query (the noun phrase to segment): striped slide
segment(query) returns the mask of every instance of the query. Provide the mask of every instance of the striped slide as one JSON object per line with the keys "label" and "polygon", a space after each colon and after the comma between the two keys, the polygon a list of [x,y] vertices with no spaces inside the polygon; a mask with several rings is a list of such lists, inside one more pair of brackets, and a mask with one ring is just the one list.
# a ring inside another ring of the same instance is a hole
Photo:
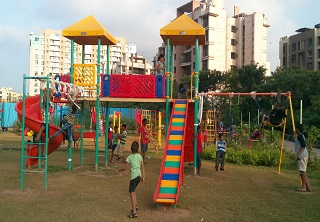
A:
{"label": "striped slide", "polygon": [[184,152],[184,139],[187,119],[188,107],[188,100],[175,100],[173,106],[171,117],[169,130],[163,158],[157,187],[154,197],[153,202],[157,204],[170,204],[176,206],[179,197],[180,191],[180,186],[183,180]]}

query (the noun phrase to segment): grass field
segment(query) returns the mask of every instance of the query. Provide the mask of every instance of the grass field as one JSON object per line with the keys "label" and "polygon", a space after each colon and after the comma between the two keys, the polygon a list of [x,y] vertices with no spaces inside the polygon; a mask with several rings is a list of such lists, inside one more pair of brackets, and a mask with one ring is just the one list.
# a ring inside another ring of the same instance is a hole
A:
{"label": "grass field", "polygon": [[[297,172],[292,170],[283,170],[279,176],[276,168],[257,167],[226,164],[224,172],[216,172],[212,162],[203,161],[202,178],[192,175],[193,168],[185,164],[185,183],[181,191],[179,202],[176,209],[170,206],[161,206],[157,209],[152,202],[158,179],[162,154],[161,149],[158,155],[151,149],[146,167],[146,183],[138,185],[137,194],[139,208],[137,221],[291,221],[319,221],[320,215],[319,205],[320,199],[320,180],[316,178],[311,178],[310,182],[314,191],[305,193],[294,192],[294,189],[299,187],[299,178]],[[0,139],[0,221],[56,221],[131,221],[127,216],[131,209],[128,188],[130,174],[129,170],[120,174],[114,174],[113,169],[122,167],[122,163],[115,163],[106,168],[102,165],[104,157],[100,157],[100,165],[98,173],[94,169],[94,152],[92,148],[86,147],[84,163],[84,167],[79,167],[79,151],[75,151],[73,157],[73,171],[67,171],[67,151],[62,149],[56,151],[49,156],[48,189],[46,193],[43,188],[43,175],[39,173],[25,174],[25,180],[23,192],[19,190],[20,149],[19,151],[21,137],[13,133],[2,133]],[[87,144],[93,146],[93,141],[86,141]],[[103,148],[103,140],[100,147]]]}

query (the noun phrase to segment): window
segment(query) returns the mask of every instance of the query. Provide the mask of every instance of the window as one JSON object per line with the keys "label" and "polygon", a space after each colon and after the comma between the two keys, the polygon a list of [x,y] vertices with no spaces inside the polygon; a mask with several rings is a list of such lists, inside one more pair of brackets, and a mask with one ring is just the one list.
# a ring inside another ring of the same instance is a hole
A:
{"label": "window", "polygon": [[207,30],[209,29],[205,30],[205,34],[206,42],[210,41],[209,40],[209,30]]}
{"label": "window", "polygon": [[37,54],[35,54],[35,59],[39,59],[39,55]]}
{"label": "window", "polygon": [[283,57],[283,66],[286,66],[286,57]]}
{"label": "window", "polygon": [[206,46],[203,46],[203,57],[209,56],[208,55],[208,45],[204,45]]}
{"label": "window", "polygon": [[237,42],[235,39],[231,39],[231,45],[234,46],[238,43]]}
{"label": "window", "polygon": [[236,59],[237,55],[235,52],[231,52],[231,59]]}
{"label": "window", "polygon": [[292,52],[296,51],[296,43],[292,43],[291,46],[291,50]]}
{"label": "window", "polygon": [[307,52],[307,57],[308,59],[312,58],[312,50],[311,50]]}
{"label": "window", "polygon": [[35,37],[35,41],[39,41],[39,37]]}
{"label": "window", "polygon": [[287,49],[286,45],[283,45],[283,54],[287,54]]}
{"label": "window", "polygon": [[231,65],[230,69],[231,67],[231,71],[236,71],[237,70],[237,66]]}
{"label": "window", "polygon": [[208,60],[203,60],[202,63],[202,68],[203,70],[207,70],[208,68]]}
{"label": "window", "polygon": [[308,38],[307,40],[307,44],[308,48],[311,47],[312,47],[313,43],[312,38]]}
{"label": "window", "polygon": [[320,49],[318,49],[318,59],[320,59]]}
{"label": "window", "polygon": [[296,63],[296,55],[294,54],[295,55],[291,55],[291,63]]}
{"label": "window", "polygon": [[312,70],[312,63],[307,63],[307,68],[308,70]]}
{"label": "window", "polygon": [[231,32],[236,33],[237,29],[237,27],[235,26],[231,26]]}
{"label": "window", "polygon": [[320,36],[317,37],[318,43],[319,46],[320,44]]}

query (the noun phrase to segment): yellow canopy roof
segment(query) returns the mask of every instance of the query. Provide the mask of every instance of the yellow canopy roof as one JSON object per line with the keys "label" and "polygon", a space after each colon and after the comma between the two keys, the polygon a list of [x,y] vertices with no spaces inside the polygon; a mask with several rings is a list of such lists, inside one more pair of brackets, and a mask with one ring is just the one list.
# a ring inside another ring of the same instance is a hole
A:
{"label": "yellow canopy roof", "polygon": [[71,40],[73,37],[75,42],[76,43],[82,45],[98,45],[98,38],[102,39],[101,40],[101,45],[113,45],[117,44],[117,41],[92,15],[90,15],[82,20],[66,28],[62,31],[62,35],[67,38]]}
{"label": "yellow canopy roof", "polygon": [[205,29],[200,25],[194,21],[189,17],[185,14],[184,14],[174,20],[167,25],[160,29],[160,34],[164,42],[166,43],[167,38],[170,38],[170,41],[171,45],[195,45],[196,41],[196,37],[198,37],[199,46],[200,45],[204,45],[205,43]]}

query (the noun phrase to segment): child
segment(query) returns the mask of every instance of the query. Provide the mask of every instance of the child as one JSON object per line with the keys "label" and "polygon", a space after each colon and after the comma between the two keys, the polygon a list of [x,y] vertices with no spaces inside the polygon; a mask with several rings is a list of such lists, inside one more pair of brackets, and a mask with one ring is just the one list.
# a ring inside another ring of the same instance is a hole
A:
{"label": "child", "polygon": [[[61,128],[66,124],[67,124],[68,119],[67,118],[66,114],[63,114],[63,118],[60,123],[60,128]],[[65,141],[67,137],[68,139],[68,134],[67,136],[68,131],[66,130],[64,130],[64,134],[65,132],[63,139],[63,146],[65,146]]]}
{"label": "child", "polygon": [[143,158],[144,164],[145,162],[145,153],[147,152],[148,148],[149,139],[148,134],[148,130],[146,126],[148,121],[145,117],[142,121],[142,126],[140,127],[141,141],[140,139],[141,147],[141,154]]}
{"label": "child", "polygon": [[72,128],[74,124],[75,114],[76,116],[77,106],[74,104],[72,104],[72,111],[68,114],[67,119],[67,123],[57,132],[53,135],[49,137],[52,138],[54,138],[60,134],[64,131],[68,131],[67,132],[68,148],[71,148],[72,144]]}
{"label": "child", "polygon": [[225,154],[226,150],[226,141],[225,143],[223,134],[219,134],[219,140],[217,142],[216,160],[216,163],[215,168],[217,172],[219,167],[219,161],[221,157],[221,163],[220,170],[223,171],[224,169]]}
{"label": "child", "polygon": [[156,65],[155,72],[156,70],[156,75],[164,75],[165,73],[166,64],[165,61],[165,56],[162,54],[160,54],[157,60]]}
{"label": "child", "polygon": [[[110,121],[108,125],[108,139],[109,145],[108,143],[109,147],[108,148],[113,151],[115,149],[112,149],[112,147],[113,143],[112,145],[113,137],[113,128],[112,130],[113,126],[113,122]],[[118,131],[118,127],[117,125],[117,129]]]}
{"label": "child", "polygon": [[134,141],[131,146],[131,148],[132,154],[128,156],[126,160],[125,165],[122,169],[118,170],[115,170],[115,173],[122,171],[124,171],[128,168],[128,164],[130,164],[130,170],[131,174],[130,178],[129,191],[131,199],[131,203],[132,207],[131,213],[127,216],[130,218],[137,218],[137,214],[138,206],[136,197],[136,193],[135,191],[141,179],[142,184],[145,180],[145,170],[142,157],[138,152],[139,145],[137,141]]}
{"label": "child", "polygon": [[253,140],[257,140],[260,136],[261,138],[261,135],[259,131],[258,127],[256,127],[255,130],[250,138],[248,138],[248,147],[251,148],[252,147],[252,143],[250,142]]}
{"label": "child", "polygon": [[125,163],[125,158],[123,156],[123,152],[126,141],[127,134],[126,129],[126,124],[122,123],[120,128],[121,132],[118,136],[118,137],[120,140],[120,144],[118,144],[114,151],[114,153],[112,157],[111,162],[112,162],[114,156],[116,155],[118,156],[118,160],[121,159],[123,160],[123,163]]}
{"label": "child", "polygon": [[[35,143],[38,143],[40,139],[40,138],[42,135],[42,133],[46,131],[46,113],[47,115],[46,109],[47,93],[47,89],[43,89],[42,105],[41,112],[42,121],[39,132],[38,133],[35,139],[34,140]],[[48,116],[48,120],[49,122],[49,118]],[[50,101],[49,102],[50,104]],[[49,129],[48,130],[49,132]]]}
{"label": "child", "polygon": [[114,153],[114,151],[118,145],[118,126],[116,125],[115,124],[114,129],[112,137],[112,142],[110,139],[110,141],[112,144],[112,149],[111,147],[112,152],[111,157],[109,161],[110,163],[114,163],[113,159]]}
{"label": "child", "polygon": [[[279,127],[283,125],[284,125],[284,119],[287,117],[286,112],[287,107],[288,109],[289,103],[288,99],[287,99],[281,104],[281,93],[277,93],[276,97],[277,99],[277,100],[274,105],[274,107],[271,112],[269,116],[263,115],[262,120],[261,122],[262,126]],[[279,106],[281,105],[281,107]]]}
{"label": "child", "polygon": [[297,157],[298,166],[298,170],[300,175],[301,181],[301,188],[295,190],[301,192],[307,192],[305,191],[312,192],[309,182],[306,170],[307,170],[308,160],[309,155],[307,150],[305,141],[305,137],[303,134],[303,126],[302,124],[298,124],[295,131],[296,135],[295,142],[295,153]]}
{"label": "child", "polygon": [[185,94],[186,99],[188,99],[188,92],[189,92],[187,88],[181,83],[180,83],[178,91],[178,99],[181,99],[184,94]]}
{"label": "child", "polygon": [[198,125],[197,130],[197,138],[196,136],[197,142],[197,175],[200,176],[201,176],[200,172],[201,168],[201,155],[203,150],[201,140],[201,132],[200,125]]}

